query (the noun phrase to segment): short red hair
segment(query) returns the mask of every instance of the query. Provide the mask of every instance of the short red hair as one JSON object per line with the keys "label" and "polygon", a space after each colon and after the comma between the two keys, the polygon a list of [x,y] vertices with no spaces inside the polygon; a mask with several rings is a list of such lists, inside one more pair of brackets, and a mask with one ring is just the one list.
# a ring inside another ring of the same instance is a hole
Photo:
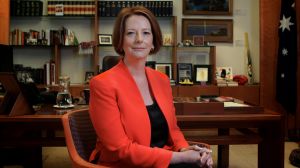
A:
{"label": "short red hair", "polygon": [[158,52],[162,45],[162,35],[160,27],[156,18],[151,11],[146,8],[142,6],[134,6],[136,7],[127,8],[123,8],[118,15],[115,22],[112,39],[112,45],[113,45],[116,52],[121,55],[124,56],[123,44],[124,38],[125,28],[125,24],[128,18],[133,15],[138,15],[146,17],[150,23],[153,36],[153,41],[154,49],[150,51],[150,55]]}

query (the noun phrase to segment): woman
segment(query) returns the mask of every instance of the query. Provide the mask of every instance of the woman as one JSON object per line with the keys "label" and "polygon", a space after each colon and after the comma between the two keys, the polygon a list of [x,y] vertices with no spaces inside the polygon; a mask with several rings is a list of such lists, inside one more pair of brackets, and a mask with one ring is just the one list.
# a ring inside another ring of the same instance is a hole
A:
{"label": "woman", "polygon": [[209,167],[212,165],[211,155],[204,149],[199,150],[197,146],[189,146],[183,135],[177,125],[173,100],[172,93],[168,77],[163,74],[145,66],[147,56],[158,52],[162,44],[162,34],[154,15],[150,11],[143,7],[135,7],[131,8],[124,8],[117,17],[113,33],[113,45],[117,53],[124,57],[116,66],[93,78],[90,83],[90,115],[98,137],[96,148],[92,154],[90,160],[97,160],[98,164],[114,167],[130,168],[137,167],[147,167],[162,168],[176,166],[183,164],[188,164],[188,167],[196,166]]}

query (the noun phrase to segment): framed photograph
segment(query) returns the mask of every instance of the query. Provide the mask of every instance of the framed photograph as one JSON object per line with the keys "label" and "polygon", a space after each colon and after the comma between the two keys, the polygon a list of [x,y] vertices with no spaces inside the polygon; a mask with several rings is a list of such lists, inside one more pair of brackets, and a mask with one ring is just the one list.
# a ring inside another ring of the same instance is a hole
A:
{"label": "framed photograph", "polygon": [[88,83],[89,83],[89,82],[94,75],[94,72],[92,71],[87,71],[85,74],[85,82]]}
{"label": "framed photograph", "polygon": [[[32,87],[36,87],[33,82],[32,86],[25,84],[27,85],[22,84],[18,81],[16,76],[15,73],[11,72],[0,72],[0,82],[2,86],[6,92],[3,96],[2,101],[0,104],[0,115],[4,114],[10,116],[18,116],[28,114],[34,114],[35,112],[33,108],[31,107],[35,104],[31,101],[36,99],[35,94],[36,93],[30,93]],[[38,88],[34,88],[33,90],[37,89]]]}
{"label": "framed photograph", "polygon": [[194,36],[193,37],[193,42],[194,46],[204,46],[204,36],[200,36],[196,35]]}
{"label": "framed photograph", "polygon": [[210,84],[211,82],[211,66],[209,65],[194,65],[194,82],[199,83],[203,83]]}
{"label": "framed photograph", "polygon": [[205,42],[217,42],[232,43],[233,41],[233,20],[231,19],[182,19],[182,40],[193,40],[194,35],[195,36],[203,36]]}
{"label": "framed photograph", "polygon": [[156,70],[165,74],[171,79],[172,79],[172,64],[170,63],[156,63],[155,66],[155,70]]}
{"label": "framed photograph", "polygon": [[172,35],[170,34],[163,34],[163,45],[166,46],[172,46],[173,44]]}
{"label": "framed photograph", "polygon": [[233,4],[233,0],[182,0],[183,4],[183,14],[186,15],[232,15]]}
{"label": "framed photograph", "polygon": [[190,63],[178,63],[177,66],[177,81],[178,83],[184,81],[186,79],[190,79],[188,80],[192,81],[192,64]]}
{"label": "framed photograph", "polygon": [[112,45],[112,35],[106,34],[100,34],[98,35],[99,45]]}
{"label": "framed photograph", "polygon": [[219,79],[232,80],[233,78],[233,76],[232,67],[216,67],[216,79],[219,80]]}

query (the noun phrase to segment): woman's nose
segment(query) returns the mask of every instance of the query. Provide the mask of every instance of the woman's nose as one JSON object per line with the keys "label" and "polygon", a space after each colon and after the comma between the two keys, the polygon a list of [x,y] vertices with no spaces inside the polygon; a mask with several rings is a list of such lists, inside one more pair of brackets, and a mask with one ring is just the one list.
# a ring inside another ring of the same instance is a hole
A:
{"label": "woman's nose", "polygon": [[143,41],[143,37],[141,33],[137,33],[136,38],[136,42],[138,42],[139,43]]}

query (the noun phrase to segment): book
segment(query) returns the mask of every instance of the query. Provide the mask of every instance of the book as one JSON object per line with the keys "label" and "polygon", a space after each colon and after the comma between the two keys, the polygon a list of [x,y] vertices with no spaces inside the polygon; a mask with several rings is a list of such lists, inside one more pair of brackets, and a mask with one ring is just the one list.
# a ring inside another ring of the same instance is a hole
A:
{"label": "book", "polygon": [[227,81],[227,86],[238,86],[238,82],[234,81]]}
{"label": "book", "polygon": [[222,79],[218,79],[216,80],[217,86],[238,86],[238,82],[231,80]]}
{"label": "book", "polygon": [[52,60],[50,60],[50,83],[51,85],[55,85],[56,83],[56,66],[54,61]]}
{"label": "book", "polygon": [[240,103],[232,102],[224,102],[224,107],[247,107],[250,105]]}
{"label": "book", "polygon": [[217,86],[227,86],[226,80],[224,79],[217,79],[216,82],[217,82]]}
{"label": "book", "polygon": [[46,62],[44,65],[44,84],[49,85],[50,85],[50,62]]}
{"label": "book", "polygon": [[233,97],[225,96],[219,96],[212,99],[216,100],[214,101],[221,102],[233,102],[234,100],[234,98]]}
{"label": "book", "polygon": [[64,4],[62,3],[60,4],[56,4],[55,7],[55,16],[63,16],[64,14]]}

